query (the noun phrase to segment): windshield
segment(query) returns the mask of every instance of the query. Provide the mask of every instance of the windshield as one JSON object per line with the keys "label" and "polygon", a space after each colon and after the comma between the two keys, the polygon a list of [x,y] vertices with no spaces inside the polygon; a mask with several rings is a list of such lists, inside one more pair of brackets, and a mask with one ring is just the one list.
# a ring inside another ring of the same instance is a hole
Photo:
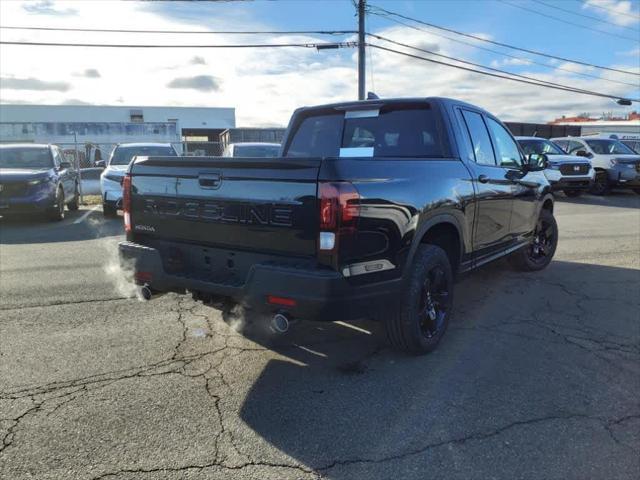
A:
{"label": "windshield", "polygon": [[279,153],[280,145],[236,145],[234,148],[234,157],[277,157]]}
{"label": "windshield", "polygon": [[113,155],[109,163],[111,165],[128,165],[134,156],[176,156],[175,150],[170,146],[136,146],[134,147],[118,146],[114,151]]}
{"label": "windshield", "polygon": [[595,154],[603,154],[607,155],[612,154],[622,154],[627,155],[635,153],[628,147],[617,140],[605,139],[596,139],[592,140],[586,140],[586,142]]}
{"label": "windshield", "polygon": [[535,154],[558,155],[566,155],[566,153],[559,147],[552,142],[544,139],[538,140],[518,140],[521,147],[526,155]]}
{"label": "windshield", "polygon": [[19,148],[0,148],[0,168],[14,168],[37,169],[47,169],[53,167],[53,163],[51,153],[48,148],[28,148],[21,147]]}

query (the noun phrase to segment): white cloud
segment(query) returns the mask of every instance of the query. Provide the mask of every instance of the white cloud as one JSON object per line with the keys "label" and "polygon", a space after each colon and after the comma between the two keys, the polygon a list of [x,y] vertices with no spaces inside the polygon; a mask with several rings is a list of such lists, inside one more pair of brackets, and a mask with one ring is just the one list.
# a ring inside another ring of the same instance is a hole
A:
{"label": "white cloud", "polygon": [[[2,87],[1,96],[3,103],[22,102],[53,104],[67,102],[99,104],[163,105],[235,107],[238,126],[285,125],[292,111],[299,106],[355,99],[357,90],[356,54],[353,49],[316,51],[312,49],[134,49],[37,47],[0,45],[0,74],[5,77],[69,84],[69,90],[32,90],[28,92]],[[534,87],[478,75],[372,49],[369,72],[373,72],[376,93],[384,97],[441,95],[458,98],[483,106],[506,120],[541,121],[572,112],[614,110],[618,107],[609,100]],[[124,2],[50,2],[44,7],[64,12],[74,9],[73,17],[46,12],[27,12],[19,2],[0,2],[0,16],[6,23],[70,27],[192,30],[221,28],[226,30],[272,28],[238,13],[231,17],[202,15],[198,1],[179,5]],[[128,34],[3,31],[3,40],[17,40],[104,43],[154,43],[173,44],[266,42],[325,42],[325,38],[306,36],[286,37]],[[474,60],[476,50],[426,33],[398,26],[374,32],[401,42],[425,47],[437,53]],[[581,88],[628,96],[633,88],[610,83],[603,79],[578,78],[566,72],[552,70],[535,76]],[[74,76],[73,72],[86,72],[92,69],[99,71],[100,78]],[[634,78],[611,72],[605,78],[632,82]],[[190,88],[168,88],[177,83]],[[378,44],[404,50],[376,40]],[[499,65],[516,65],[508,60]],[[640,68],[621,65],[627,70]],[[369,90],[373,90],[368,73]]]}
{"label": "white cloud", "polygon": [[639,22],[639,10],[637,1],[621,0],[586,0],[583,4],[583,8],[591,10],[592,12],[597,13],[605,18],[609,21],[621,26],[629,26]]}

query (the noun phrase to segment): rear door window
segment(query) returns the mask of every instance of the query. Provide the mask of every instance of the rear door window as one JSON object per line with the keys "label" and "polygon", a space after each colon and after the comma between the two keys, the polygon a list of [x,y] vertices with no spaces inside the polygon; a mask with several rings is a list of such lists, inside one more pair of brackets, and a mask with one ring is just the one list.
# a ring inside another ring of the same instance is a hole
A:
{"label": "rear door window", "polygon": [[476,163],[483,165],[489,165],[496,166],[495,158],[490,136],[482,116],[478,113],[466,110],[463,110],[462,113],[472,142],[474,155]]}

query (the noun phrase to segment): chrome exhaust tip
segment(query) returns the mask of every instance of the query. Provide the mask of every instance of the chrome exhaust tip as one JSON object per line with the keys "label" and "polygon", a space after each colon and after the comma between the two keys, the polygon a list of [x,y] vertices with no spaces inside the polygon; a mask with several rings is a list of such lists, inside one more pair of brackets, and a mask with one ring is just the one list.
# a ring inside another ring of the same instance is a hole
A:
{"label": "chrome exhaust tip", "polygon": [[270,324],[271,329],[276,333],[282,334],[286,333],[289,329],[290,325],[290,321],[289,317],[285,314],[281,313],[276,313],[272,318]]}
{"label": "chrome exhaust tip", "polygon": [[138,290],[140,298],[146,301],[150,301],[153,297],[154,296],[152,291],[147,285],[141,287],[140,286]]}

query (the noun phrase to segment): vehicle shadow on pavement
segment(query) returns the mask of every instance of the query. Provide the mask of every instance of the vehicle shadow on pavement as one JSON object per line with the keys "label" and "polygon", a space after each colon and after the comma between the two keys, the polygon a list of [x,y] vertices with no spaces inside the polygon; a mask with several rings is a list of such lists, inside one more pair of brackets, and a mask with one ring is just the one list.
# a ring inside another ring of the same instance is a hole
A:
{"label": "vehicle shadow on pavement", "polygon": [[[640,340],[637,293],[640,286],[640,270],[557,261],[543,272],[524,274],[507,269],[503,260],[461,280],[456,289],[456,311],[448,331],[436,352],[418,358],[391,351],[382,338],[379,324],[359,321],[356,326],[373,334],[332,323],[301,323],[287,339],[270,346],[284,358],[271,359],[247,393],[238,415],[247,427],[261,436],[279,452],[265,453],[265,462],[282,460],[282,452],[299,464],[333,478],[424,478],[427,470],[437,478],[487,478],[495,475],[496,461],[501,461],[501,478],[512,478],[522,471],[521,461],[532,460],[526,471],[533,471],[533,450],[547,459],[538,471],[540,479],[554,476],[558,462],[574,470],[574,478],[601,474],[581,469],[593,464],[594,444],[610,453],[615,448],[599,416],[615,418],[637,413],[638,375],[640,371]],[[554,421],[574,415],[595,418],[587,427]],[[602,398],[613,400],[605,413],[601,408]],[[523,430],[530,422],[538,432]]]}
{"label": "vehicle shadow on pavement", "polygon": [[556,193],[555,199],[563,203],[582,205],[594,205],[606,207],[640,208],[640,195],[634,193],[629,191],[620,190],[614,191],[605,196],[601,196],[586,194],[573,198],[566,197],[565,195]]}
{"label": "vehicle shadow on pavement", "polygon": [[87,213],[86,208],[75,212],[65,212],[66,218],[60,222],[51,222],[45,219],[24,217],[16,218],[0,218],[0,244],[26,244],[67,242],[89,240],[98,238],[124,235],[124,230],[122,218],[106,219],[102,216],[102,212],[98,210],[91,212],[88,217],[78,224],[73,221],[80,219],[82,215]]}

